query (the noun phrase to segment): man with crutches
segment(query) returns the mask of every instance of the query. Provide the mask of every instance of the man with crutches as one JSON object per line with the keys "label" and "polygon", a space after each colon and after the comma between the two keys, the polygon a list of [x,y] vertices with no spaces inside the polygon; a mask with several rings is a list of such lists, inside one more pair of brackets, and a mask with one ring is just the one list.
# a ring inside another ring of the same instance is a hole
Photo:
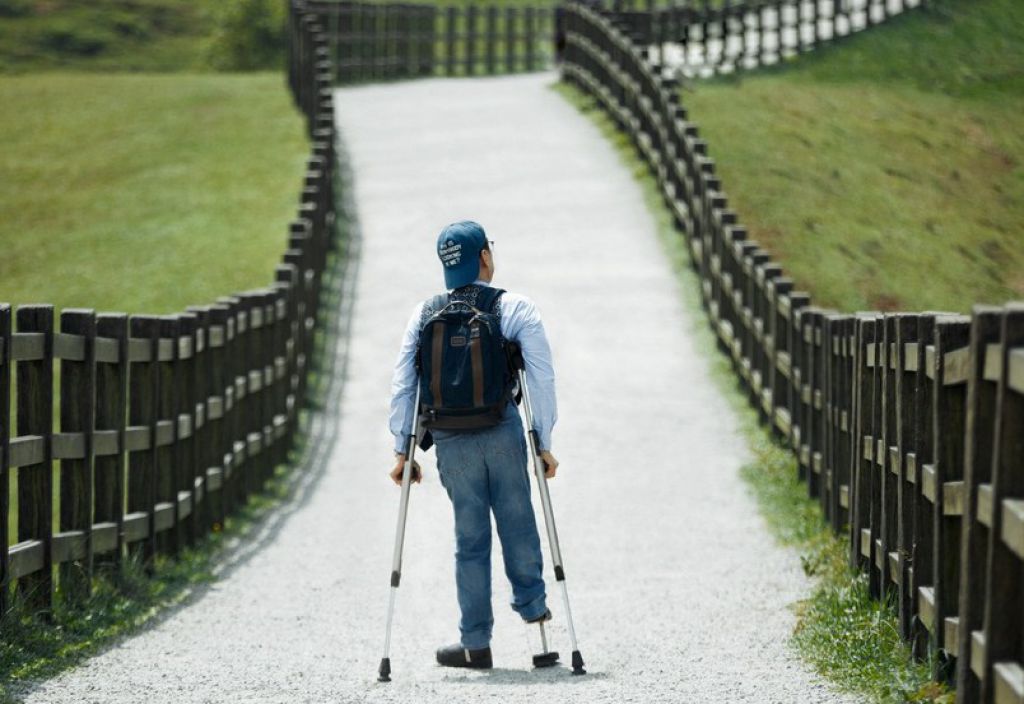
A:
{"label": "man with crutches", "polygon": [[[489,286],[494,274],[493,246],[478,223],[463,221],[447,226],[436,242],[448,292],[417,305],[407,325],[392,382],[390,428],[395,438],[395,464],[389,475],[402,489],[394,556],[384,656],[379,679],[388,681],[391,669],[389,655],[392,608],[401,577],[401,557],[410,483],[421,481],[414,449],[435,444],[440,480],[453,504],[456,538],[456,585],[461,614],[459,643],[439,648],[435,657],[443,667],[492,668],[490,642],[493,623],[491,604],[491,516],[493,512],[503,553],[505,572],[513,591],[512,607],[527,623],[539,623],[545,652],[533,659],[536,666],[553,665],[558,654],[548,652],[543,623],[552,617],[547,607],[540,542],[530,499],[528,452],[533,458],[556,575],[561,587],[572,642],[574,673],[583,674],[583,663],[576,646],[560,554],[546,482],[556,474],[558,462],[551,452],[551,432],[556,420],[554,377],[550,350],[539,314],[530,299]],[[529,449],[515,399],[517,392],[525,395],[530,444]]]}

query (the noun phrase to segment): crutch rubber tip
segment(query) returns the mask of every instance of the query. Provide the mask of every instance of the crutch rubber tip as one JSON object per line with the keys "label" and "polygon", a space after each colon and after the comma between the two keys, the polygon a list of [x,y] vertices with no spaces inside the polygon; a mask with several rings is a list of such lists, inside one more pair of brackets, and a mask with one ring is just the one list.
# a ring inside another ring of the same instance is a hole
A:
{"label": "crutch rubber tip", "polygon": [[538,654],[533,656],[533,666],[536,668],[542,668],[551,667],[557,664],[559,660],[559,656],[558,652],[548,652],[546,653]]}
{"label": "crutch rubber tip", "polygon": [[378,682],[390,682],[391,666],[389,657],[386,657],[381,660],[378,673]]}
{"label": "crutch rubber tip", "polygon": [[584,668],[584,663],[581,654],[578,650],[573,650],[571,660],[573,670],[572,671],[572,675],[582,675],[586,674],[586,670]]}

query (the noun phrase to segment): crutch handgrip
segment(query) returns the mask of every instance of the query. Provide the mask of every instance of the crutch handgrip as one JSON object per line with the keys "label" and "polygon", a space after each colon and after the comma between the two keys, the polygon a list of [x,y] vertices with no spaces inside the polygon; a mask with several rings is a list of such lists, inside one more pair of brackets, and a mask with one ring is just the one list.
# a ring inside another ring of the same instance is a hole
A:
{"label": "crutch handgrip", "polygon": [[506,347],[509,363],[512,369],[517,371],[525,369],[525,363],[520,345],[516,342],[508,341]]}

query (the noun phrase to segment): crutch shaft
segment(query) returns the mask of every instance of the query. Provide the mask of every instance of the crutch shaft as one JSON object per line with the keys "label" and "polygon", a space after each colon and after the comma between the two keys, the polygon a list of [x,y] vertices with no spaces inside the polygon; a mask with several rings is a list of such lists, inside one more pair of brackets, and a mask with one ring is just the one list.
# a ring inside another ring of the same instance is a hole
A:
{"label": "crutch shaft", "polygon": [[405,463],[403,467],[400,503],[397,522],[390,583],[390,587],[383,655],[379,668],[378,680],[384,682],[390,681],[391,666],[389,655],[394,606],[401,579],[401,569],[406,523],[417,439],[417,432],[419,408],[419,390],[418,383],[411,432],[407,448]]}
{"label": "crutch shaft", "polygon": [[538,485],[556,580],[560,585],[572,649],[573,674],[585,674],[583,659],[579,652],[571,612],[560,548],[545,470],[545,463],[540,455],[539,438],[533,426],[533,409],[524,368],[518,369],[520,389],[523,395],[523,402],[535,474]]}

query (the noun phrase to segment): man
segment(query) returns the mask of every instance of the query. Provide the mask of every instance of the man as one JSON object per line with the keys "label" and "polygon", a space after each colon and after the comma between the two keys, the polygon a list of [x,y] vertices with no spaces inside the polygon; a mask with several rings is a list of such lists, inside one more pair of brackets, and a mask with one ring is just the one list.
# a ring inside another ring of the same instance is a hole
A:
{"label": "man", "polygon": [[[512,608],[529,624],[552,618],[546,607],[540,541],[530,499],[530,483],[527,470],[527,445],[520,416],[514,401],[508,401],[498,426],[470,431],[432,430],[440,479],[453,505],[456,539],[456,585],[461,614],[459,643],[437,650],[439,664],[453,667],[492,668],[490,645],[493,623],[491,603],[491,515],[493,511],[502,548],[505,571],[513,590]],[[551,352],[538,311],[529,298],[504,292],[495,303],[503,338],[520,344],[533,406],[534,422],[547,478],[553,478],[559,465],[551,451],[551,432],[557,416]],[[495,272],[493,246],[478,223],[461,220],[446,227],[438,237],[437,246],[451,300],[475,304],[490,285]],[[415,360],[420,330],[434,312],[431,299],[417,305],[407,325],[393,377],[389,427],[395,438],[395,464],[389,475],[400,487],[414,412],[417,383]],[[419,470],[415,466],[414,480],[420,482]]]}

